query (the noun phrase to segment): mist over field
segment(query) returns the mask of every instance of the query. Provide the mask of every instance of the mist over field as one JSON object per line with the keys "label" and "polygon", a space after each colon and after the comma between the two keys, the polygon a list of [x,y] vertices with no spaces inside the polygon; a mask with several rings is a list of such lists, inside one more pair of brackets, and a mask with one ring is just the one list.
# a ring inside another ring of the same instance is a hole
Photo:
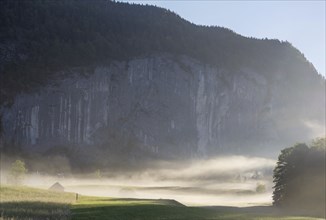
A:
{"label": "mist over field", "polygon": [[[50,176],[45,174],[35,173],[28,174],[24,181],[24,185],[47,189],[55,182],[59,182],[65,187],[65,191],[79,193],[83,195],[151,199],[174,199],[184,204],[189,205],[211,206],[212,205],[244,206],[265,205],[271,204],[271,195],[272,191],[271,178],[272,170],[275,165],[276,161],[271,159],[256,157],[234,156],[218,157],[212,159],[191,160],[181,163],[176,161],[172,162],[168,161],[154,162],[153,167],[149,166],[147,168],[137,171],[122,171],[98,172],[76,175],[72,175],[68,173],[61,173],[56,176]],[[257,192],[257,185],[261,185],[264,187],[263,191]],[[5,183],[6,172],[3,172],[1,180]]]}

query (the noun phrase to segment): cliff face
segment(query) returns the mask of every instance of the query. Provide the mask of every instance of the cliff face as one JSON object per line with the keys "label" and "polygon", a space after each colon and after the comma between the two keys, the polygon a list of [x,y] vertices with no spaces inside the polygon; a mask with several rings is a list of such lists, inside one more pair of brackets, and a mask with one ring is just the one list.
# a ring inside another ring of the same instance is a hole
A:
{"label": "cliff face", "polygon": [[323,122],[324,105],[316,95],[322,95],[318,89],[313,98],[308,98],[313,93],[308,89],[305,94],[297,94],[295,104],[288,102],[296,98],[291,93],[303,90],[294,83],[288,80],[289,74],[279,73],[268,76],[246,69],[236,72],[231,72],[225,69],[206,65],[186,56],[156,55],[123,62],[113,62],[109,65],[97,66],[92,73],[85,74],[83,69],[70,70],[69,76],[65,76],[65,71],[57,75],[56,80],[32,93],[17,96],[12,106],[2,109],[3,142],[19,144],[24,150],[46,152],[59,146],[74,150],[87,157],[91,161],[103,156],[123,155],[129,158],[157,157],[164,158],[187,158],[202,155],[210,156],[225,153],[250,153],[254,150],[276,151],[288,143],[311,137],[303,120]]}

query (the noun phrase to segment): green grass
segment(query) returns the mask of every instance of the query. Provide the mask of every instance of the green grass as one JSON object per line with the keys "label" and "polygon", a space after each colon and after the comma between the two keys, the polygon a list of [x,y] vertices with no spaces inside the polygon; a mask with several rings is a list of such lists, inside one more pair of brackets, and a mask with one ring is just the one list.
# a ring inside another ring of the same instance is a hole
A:
{"label": "green grass", "polygon": [[69,219],[71,215],[70,211],[71,205],[75,200],[75,193],[66,193],[54,192],[46,190],[37,189],[26,187],[18,187],[0,186],[0,216],[5,219],[7,218],[26,219],[63,219]]}
{"label": "green grass", "polygon": [[28,187],[23,187],[3,186],[3,184],[0,188],[1,197],[1,202],[6,202],[25,201],[34,202],[32,201],[43,202],[51,202],[56,203],[69,204],[75,201],[75,193],[56,192],[34,188]]}
{"label": "green grass", "polygon": [[291,220],[315,220],[318,218],[294,216],[287,216],[278,212],[271,207],[238,208],[234,207],[187,207],[173,200],[155,200],[133,199],[111,198],[90,197],[86,196],[80,196],[79,201],[71,206],[72,220],[87,219],[91,218],[98,220],[106,219],[115,220],[216,220],[220,219],[231,220],[243,220],[247,219],[260,220],[270,220],[274,219]]}
{"label": "green grass", "polygon": [[208,208],[202,207],[187,207],[172,200],[146,200],[101,198],[87,197],[82,197],[80,201],[76,203],[72,206],[72,220],[89,219],[89,216],[92,216],[92,219],[101,220],[107,219],[118,220],[199,220],[217,220],[221,219],[230,220],[244,220],[248,219],[259,220],[270,220],[274,219],[291,220],[315,220],[318,218],[288,216],[277,213],[271,207],[269,212],[264,211],[264,213],[259,210],[265,207],[257,208],[257,210],[225,207]]}
{"label": "green grass", "polygon": [[291,220],[316,220],[317,218],[294,216],[287,216],[276,211],[271,207],[259,207],[247,208],[225,207],[212,207],[208,208],[202,207],[187,207],[173,200],[158,200],[113,198],[101,197],[80,196],[76,203],[74,193],[59,193],[31,188],[23,187],[14,187],[0,186],[1,200],[1,215],[0,219],[12,218],[17,219],[70,219],[77,220],[81,219],[108,220],[216,220],[220,219],[231,220],[242,220],[246,219],[261,220],[270,220],[274,219]]}

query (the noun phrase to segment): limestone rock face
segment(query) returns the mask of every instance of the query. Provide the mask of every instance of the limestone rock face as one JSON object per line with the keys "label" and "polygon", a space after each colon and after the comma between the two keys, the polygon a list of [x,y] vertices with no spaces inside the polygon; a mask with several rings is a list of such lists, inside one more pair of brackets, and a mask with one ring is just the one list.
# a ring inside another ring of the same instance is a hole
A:
{"label": "limestone rock face", "polygon": [[245,153],[269,151],[277,151],[290,143],[314,137],[311,124],[323,127],[325,107],[320,89],[310,89],[309,82],[299,84],[305,81],[304,76],[294,76],[280,72],[265,74],[258,73],[248,69],[233,71],[204,64],[188,57],[178,57],[170,55],[156,55],[122,62],[114,62],[110,64],[96,67],[92,73],[84,74],[84,70],[78,69],[70,70],[70,74],[60,73],[56,80],[32,93],[17,96],[13,105],[1,110],[2,116],[3,138],[5,142],[11,142],[19,145],[25,150],[44,152],[59,146],[78,150],[94,160],[99,156],[110,155],[122,155],[132,158],[142,157],[185,158],[201,156],[211,156],[226,153]]}

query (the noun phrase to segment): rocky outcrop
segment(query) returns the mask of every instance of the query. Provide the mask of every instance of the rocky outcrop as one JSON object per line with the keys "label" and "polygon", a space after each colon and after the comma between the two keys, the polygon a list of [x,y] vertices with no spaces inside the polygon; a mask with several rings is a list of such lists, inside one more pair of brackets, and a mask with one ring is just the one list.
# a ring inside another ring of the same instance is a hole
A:
{"label": "rocky outcrop", "polygon": [[[31,93],[17,96],[12,107],[2,108],[3,140],[7,143],[15,143],[27,150],[45,152],[58,146],[79,149],[95,160],[99,156],[122,154],[131,157],[140,157],[187,158],[201,155],[208,156],[224,153],[249,153],[263,151],[267,149],[271,152],[283,148],[285,144],[302,139],[310,138],[314,135],[307,131],[306,121],[324,122],[322,113],[325,109],[318,96],[322,97],[322,89],[311,90],[305,85],[306,95],[285,94],[290,86],[292,91],[301,90],[296,80],[289,80],[290,75],[282,72],[272,73],[268,76],[245,68],[235,72],[225,69],[204,64],[188,57],[165,55],[156,55],[123,62],[113,62],[109,65],[97,66],[92,73],[79,69],[68,70],[72,72],[67,76],[66,72],[60,73],[55,81]],[[286,120],[290,121],[295,123],[288,124]]]}

